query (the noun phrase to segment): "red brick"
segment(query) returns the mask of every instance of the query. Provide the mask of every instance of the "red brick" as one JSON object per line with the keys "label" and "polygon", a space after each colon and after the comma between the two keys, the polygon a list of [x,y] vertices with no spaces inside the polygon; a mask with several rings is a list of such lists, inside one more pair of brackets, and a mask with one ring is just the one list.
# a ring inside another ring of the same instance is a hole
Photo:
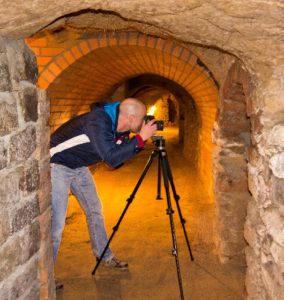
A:
{"label": "red brick", "polygon": [[145,35],[140,34],[138,37],[138,46],[140,46],[144,47],[146,44],[146,39]]}
{"label": "red brick", "polygon": [[71,50],[72,53],[75,58],[78,59],[82,57],[83,55],[78,47],[79,46],[74,46],[76,47],[72,47]]}
{"label": "red brick", "polygon": [[59,57],[56,61],[56,63],[60,66],[62,70],[66,69],[69,65],[67,61],[65,60],[63,56]]}
{"label": "red brick", "polygon": [[147,48],[148,48],[152,49],[155,48],[156,38],[149,36],[148,35],[147,41],[147,45],[146,43]]}
{"label": "red brick", "polygon": [[56,77],[56,76],[47,69],[43,71],[41,75],[42,78],[46,81],[50,83],[53,82]]}
{"label": "red brick", "polygon": [[158,49],[162,51],[165,43],[165,40],[164,40],[160,38],[158,38],[156,45],[156,49]]}
{"label": "red brick", "polygon": [[87,41],[90,46],[91,49],[94,50],[98,48],[99,46],[98,39],[90,39]]}
{"label": "red brick", "polygon": [[129,32],[127,43],[129,45],[137,45],[137,39],[138,33],[131,32],[130,34]]}
{"label": "red brick", "polygon": [[44,66],[48,64],[52,59],[52,57],[45,57],[39,56],[38,55],[37,60],[38,65]]}
{"label": "red brick", "polygon": [[99,43],[100,47],[106,47],[107,45],[107,38],[104,36],[99,39]]}
{"label": "red brick", "polygon": [[47,41],[46,37],[42,37],[44,38],[30,38],[26,39],[27,43],[32,47],[43,47],[47,46],[48,41]]}
{"label": "red brick", "polygon": [[54,75],[58,76],[62,71],[60,67],[56,64],[54,62],[52,63],[48,66],[48,68]]}
{"label": "red brick", "polygon": [[37,83],[38,86],[43,89],[47,89],[49,85],[49,82],[45,80],[42,76],[40,76]]}
{"label": "red brick", "polygon": [[76,59],[74,57],[70,51],[66,51],[68,52],[64,52],[64,54],[63,54],[65,59],[66,59],[69,64],[69,65],[75,62]]}
{"label": "red brick", "polygon": [[82,53],[86,55],[87,54],[91,51],[91,49],[89,45],[86,41],[84,41],[80,43],[79,46],[82,52]]}
{"label": "red brick", "polygon": [[64,51],[64,49],[62,48],[51,48],[47,47],[45,48],[41,48],[41,56],[49,56],[53,57],[56,56]]}

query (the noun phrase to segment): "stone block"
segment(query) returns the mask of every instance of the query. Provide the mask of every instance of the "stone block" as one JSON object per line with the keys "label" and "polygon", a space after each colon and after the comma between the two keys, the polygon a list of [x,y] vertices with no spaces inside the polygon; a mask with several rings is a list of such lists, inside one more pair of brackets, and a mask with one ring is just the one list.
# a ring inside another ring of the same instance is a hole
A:
{"label": "stone block", "polygon": [[[6,278],[16,269],[17,265],[20,265],[21,261],[21,249],[19,246],[19,238],[18,236],[14,236],[9,239],[9,241],[4,244],[0,249],[0,255],[1,259],[0,264],[0,282],[4,280]],[[27,237],[23,236],[20,238],[26,238],[27,240]]]}
{"label": "stone block", "polygon": [[269,165],[274,175],[279,178],[283,178],[284,180],[284,152],[283,152],[276,154],[271,157],[270,160]]}
{"label": "stone block", "polygon": [[245,177],[241,180],[237,180],[230,178],[227,176],[221,173],[217,173],[215,177],[215,190],[221,192],[228,192],[226,193],[233,192],[248,192],[247,178]]}
{"label": "stone block", "polygon": [[50,107],[50,101],[48,97],[47,98],[46,90],[40,89],[37,90],[38,96],[38,110],[40,117],[41,123],[42,121],[41,127],[49,127],[49,123]]}
{"label": "stone block", "polygon": [[24,79],[29,81],[33,83],[34,84],[36,84],[38,79],[38,71],[36,57],[33,51],[25,44],[24,47],[23,58],[24,56],[24,63],[25,77]]}
{"label": "stone block", "polygon": [[46,211],[39,216],[38,219],[40,226],[41,240],[42,242],[46,241],[50,241],[51,237],[51,208],[49,207]]}
{"label": "stone block", "polygon": [[25,226],[32,223],[35,218],[39,215],[39,206],[37,197],[34,199],[26,203],[21,207],[17,210],[14,213],[11,224],[12,229],[11,227],[13,233],[14,233],[20,230]]}
{"label": "stone block", "polygon": [[6,53],[1,53],[0,51],[0,79],[1,77],[0,84],[0,91],[11,91],[11,86],[10,75]]}
{"label": "stone block", "polygon": [[[53,270],[54,270],[53,258],[52,245],[51,240],[48,240],[41,243],[40,255],[39,268],[39,272],[41,284],[41,291],[40,291],[42,296],[44,295],[47,297],[42,297],[42,299],[53,299],[52,297],[54,290],[55,292],[54,285],[54,274]],[[51,298],[48,297],[49,294]]]}
{"label": "stone block", "polygon": [[[10,299],[17,299],[24,295],[30,293],[26,293],[34,286],[37,286],[37,290],[39,290],[39,283],[37,278],[38,270],[38,260],[37,258],[33,258],[27,262],[24,266],[24,267],[21,271],[17,272],[16,278],[12,283],[12,287],[10,291]],[[37,298],[29,298],[32,299],[39,299]]]}
{"label": "stone block", "polygon": [[275,273],[273,271],[273,263],[270,261],[265,264],[261,265],[261,273],[264,286],[267,296],[266,300],[267,299],[272,299],[270,300],[278,299],[282,299],[284,290],[281,286],[278,281],[275,277]]}
{"label": "stone block", "polygon": [[269,133],[267,137],[267,141],[269,145],[277,147],[284,149],[284,125],[277,124],[277,125],[273,127],[271,131]]}
{"label": "stone block", "polygon": [[266,227],[267,233],[268,233],[272,236],[274,241],[283,247],[284,247],[284,233],[283,235],[284,229],[284,225],[283,218],[280,213],[278,209],[268,209],[263,212],[261,217]]}
{"label": "stone block", "polygon": [[[218,176],[225,178],[226,176],[227,180],[227,181],[234,182],[242,181],[246,180],[247,176],[247,163],[243,155],[232,154],[232,152],[228,150],[224,150],[220,152],[219,151],[218,155],[214,154],[214,161],[215,167],[214,172],[218,178]],[[247,191],[247,184],[245,184],[245,188]]]}
{"label": "stone block", "polygon": [[227,193],[217,192],[215,195],[216,207],[218,210],[219,218],[222,218],[229,217],[228,220],[231,224],[232,225],[237,225],[238,222],[235,219],[236,216],[241,222],[245,218],[247,210],[247,204],[250,199],[250,197],[249,193],[243,193],[237,192],[233,193]]}
{"label": "stone block", "polygon": [[253,248],[256,254],[259,254],[260,252],[261,244],[260,239],[257,233],[257,232],[251,223],[247,221],[245,224],[244,231],[244,236],[249,245]]}
{"label": "stone block", "polygon": [[8,207],[9,205],[13,205],[19,201],[20,200],[19,187],[19,175],[17,170],[15,170],[8,173],[6,172],[0,172],[0,183],[1,181],[0,188],[0,207]]}
{"label": "stone block", "polygon": [[253,166],[253,167],[257,167],[260,171],[263,164],[262,159],[262,158],[259,153],[255,147],[249,147],[248,150],[248,158],[249,164]]}
{"label": "stone block", "polygon": [[284,112],[284,105],[283,90],[282,92],[280,88],[279,90],[279,92],[272,95],[264,95],[266,96],[262,99],[263,103],[263,107],[262,108],[265,114],[273,116],[279,114],[280,112]]}
{"label": "stone block", "polygon": [[261,271],[259,263],[259,259],[256,255],[251,247],[246,247],[245,251],[247,264],[248,268],[247,269],[245,283],[246,287],[246,291],[248,295],[247,299],[256,300],[265,300],[269,299],[267,294],[264,288],[264,285],[261,276]]}
{"label": "stone block", "polygon": [[34,84],[37,82],[38,74],[36,58],[34,54],[30,48],[26,45],[23,39],[17,40],[11,40],[6,43],[7,55],[9,67],[10,75],[11,82],[14,89],[18,89],[20,81],[25,80],[32,82]]}
{"label": "stone block", "polygon": [[6,53],[6,49],[5,42],[6,44],[6,39],[2,37],[0,37],[0,54],[5,53]]}
{"label": "stone block", "polygon": [[23,168],[20,180],[20,186],[19,184],[20,190],[25,192],[25,194],[28,193],[32,192],[38,189],[39,185],[39,169],[38,162],[37,160],[33,160],[32,162]]}
{"label": "stone block", "polygon": [[6,240],[9,235],[10,235],[11,231],[10,216],[8,210],[1,206],[0,207],[0,245],[2,245]]}
{"label": "stone block", "polygon": [[28,237],[29,235],[29,242],[28,246],[27,243],[23,249],[28,252],[23,253],[22,261],[26,261],[36,253],[39,251],[40,247],[40,227],[38,221],[34,221],[29,228]]}
{"label": "stone block", "polygon": [[270,248],[270,252],[275,262],[279,268],[282,273],[284,273],[284,247],[282,247],[276,243],[274,242],[273,241]]}
{"label": "stone block", "polygon": [[38,142],[40,146],[40,150],[39,159],[45,159],[48,157],[49,159],[50,154],[49,150],[50,144],[50,131],[49,127],[43,127],[45,128],[41,128],[41,130],[37,132],[38,138]]}
{"label": "stone block", "polygon": [[22,54],[22,49],[20,39],[19,41],[13,40],[9,40],[6,44],[8,64],[9,64],[10,78],[12,87],[15,91],[19,89],[19,84],[21,75],[19,75],[24,73],[24,62]]}
{"label": "stone block", "polygon": [[1,256],[0,265],[0,282],[2,281],[15,271],[17,267],[27,262],[35,253],[39,251],[40,239],[40,235],[39,226],[38,222],[33,222],[30,226],[26,226],[24,229],[10,237],[0,248],[0,258]]}
{"label": "stone block", "polygon": [[23,88],[23,92],[21,95],[20,100],[20,104],[25,122],[34,121],[35,123],[38,119],[38,106],[37,89],[32,85],[26,83],[28,82],[21,81],[21,87]]}
{"label": "stone block", "polygon": [[28,291],[26,291],[25,295],[24,295],[20,298],[23,300],[40,299],[40,289],[39,291],[40,287],[38,281],[35,281],[33,285],[33,286],[30,287]]}
{"label": "stone block", "polygon": [[0,93],[0,136],[3,136],[8,134],[14,131],[18,126],[18,118],[15,99],[8,93]]}
{"label": "stone block", "polygon": [[27,128],[11,137],[10,141],[9,152],[9,161],[10,163],[17,162],[15,163],[21,162],[28,159],[32,154],[36,148],[36,131],[34,126],[30,125]]}
{"label": "stone block", "polygon": [[10,286],[8,283],[4,282],[3,281],[0,285],[0,299],[3,300],[9,300]]}
{"label": "stone block", "polygon": [[0,140],[0,170],[1,170],[7,166],[7,150],[4,144],[4,141],[2,140]]}
{"label": "stone block", "polygon": [[272,184],[271,185],[271,191],[272,199],[273,203],[275,203],[284,208],[284,179],[281,179],[276,177],[272,175],[271,180]]}
{"label": "stone block", "polygon": [[[257,134],[261,133],[263,129],[263,125],[261,121],[261,113],[256,114],[258,115],[252,115],[250,118],[252,129],[251,127],[253,134]],[[252,136],[253,138],[253,135]]]}
{"label": "stone block", "polygon": [[40,212],[43,213],[51,204],[51,188],[50,171],[50,167],[49,159],[41,163],[40,168],[40,188],[38,193],[39,197]]}

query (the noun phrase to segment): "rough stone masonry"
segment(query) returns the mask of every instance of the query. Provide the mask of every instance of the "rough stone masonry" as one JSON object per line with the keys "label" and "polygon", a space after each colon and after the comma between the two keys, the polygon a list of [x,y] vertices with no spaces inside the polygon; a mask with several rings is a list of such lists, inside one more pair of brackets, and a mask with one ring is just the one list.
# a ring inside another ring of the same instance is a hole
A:
{"label": "rough stone masonry", "polygon": [[[284,190],[284,158],[284,62],[283,23],[284,7],[282,1],[272,0],[244,1],[246,0],[190,1],[122,1],[74,0],[56,2],[52,0],[44,1],[27,0],[19,2],[1,3],[1,36],[22,38],[30,36],[56,19],[67,14],[86,9],[93,9],[94,13],[100,11],[114,13],[126,23],[130,21],[155,30],[165,36],[185,42],[198,44],[228,52],[242,60],[250,74],[255,88],[246,104],[246,109],[251,121],[251,145],[248,152],[248,184],[252,196],[248,203],[245,230],[244,234],[248,244],[246,251],[247,274],[246,281],[247,299],[282,299],[284,292]],[[48,291],[49,274],[45,273],[50,269],[48,231],[49,227],[48,176],[48,163],[47,154],[48,132],[46,119],[48,114],[48,102],[43,91],[36,91],[34,85],[36,81],[34,59],[22,41],[1,39],[0,46],[0,168],[1,189],[0,194],[1,233],[0,238],[1,273],[0,298],[9,299],[21,294],[27,299],[37,298],[39,291],[39,282],[36,278],[41,277],[41,291],[43,299],[54,297]],[[24,210],[27,214],[20,218]]]}
{"label": "rough stone masonry", "polygon": [[23,40],[13,40],[1,38],[0,45],[0,181],[0,299],[38,299],[41,295],[43,299],[52,299],[53,295],[47,293],[54,291],[52,287],[40,290],[40,286],[48,282],[51,286],[54,280],[48,280],[52,275],[51,268],[46,266],[51,264],[51,245],[49,237],[50,220],[49,185],[49,163],[48,148],[49,138],[48,121],[49,105],[43,90],[38,90],[35,85],[37,81],[37,69],[35,57]]}

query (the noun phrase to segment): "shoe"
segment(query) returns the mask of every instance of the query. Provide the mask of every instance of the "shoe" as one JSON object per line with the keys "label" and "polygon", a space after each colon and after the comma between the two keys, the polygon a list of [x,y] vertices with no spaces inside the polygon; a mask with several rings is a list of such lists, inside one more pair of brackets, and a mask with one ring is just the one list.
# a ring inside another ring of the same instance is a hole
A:
{"label": "shoe", "polygon": [[56,291],[59,290],[63,289],[64,287],[63,283],[62,283],[59,281],[55,279],[55,287]]}
{"label": "shoe", "polygon": [[128,268],[128,263],[123,261],[121,261],[115,257],[111,257],[110,259],[106,260],[102,260],[102,264],[107,267],[117,269],[124,270]]}

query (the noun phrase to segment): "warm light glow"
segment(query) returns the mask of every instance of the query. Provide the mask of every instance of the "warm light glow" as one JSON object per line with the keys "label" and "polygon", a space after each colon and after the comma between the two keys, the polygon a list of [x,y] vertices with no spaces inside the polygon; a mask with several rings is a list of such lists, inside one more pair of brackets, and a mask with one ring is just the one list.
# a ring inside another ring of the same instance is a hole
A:
{"label": "warm light glow", "polygon": [[148,113],[146,114],[154,116],[154,114],[156,110],[156,106],[154,105],[152,106],[148,109]]}

